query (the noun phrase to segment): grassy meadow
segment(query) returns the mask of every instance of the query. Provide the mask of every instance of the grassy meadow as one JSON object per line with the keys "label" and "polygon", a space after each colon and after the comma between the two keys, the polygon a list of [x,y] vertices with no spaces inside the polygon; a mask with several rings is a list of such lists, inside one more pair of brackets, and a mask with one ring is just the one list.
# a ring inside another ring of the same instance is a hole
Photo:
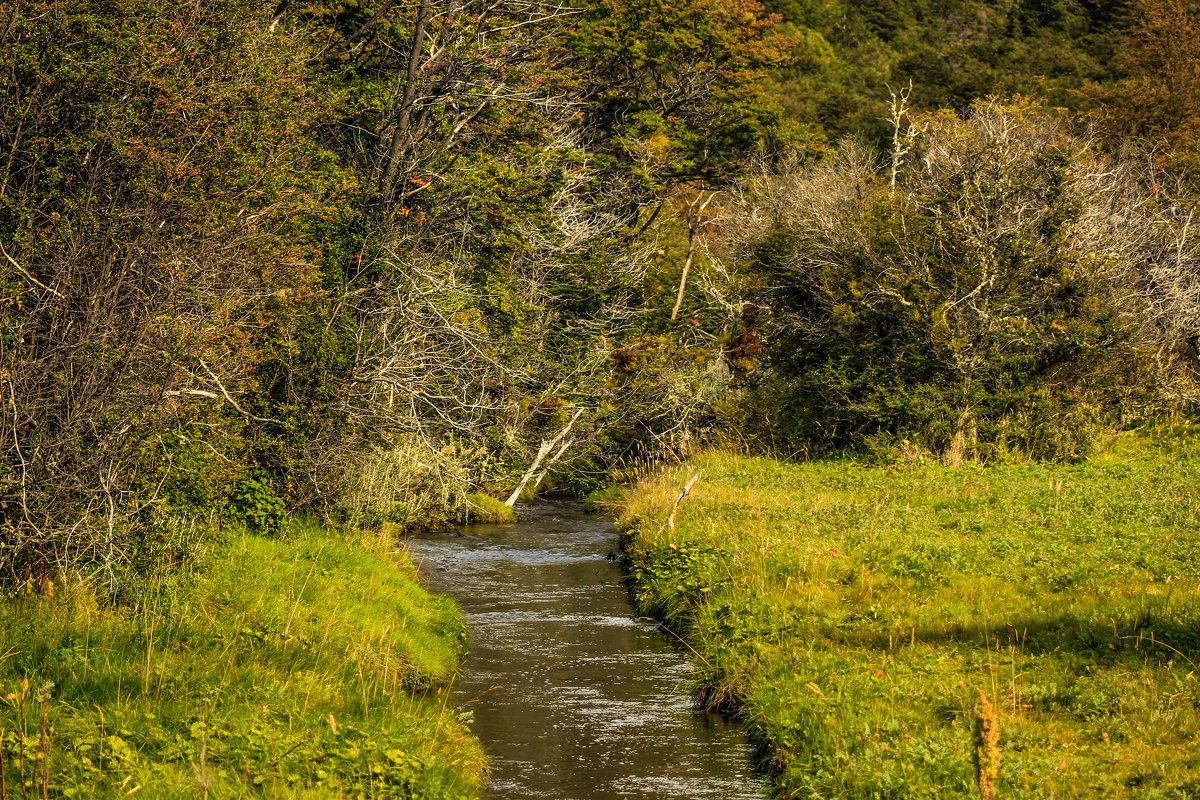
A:
{"label": "grassy meadow", "polygon": [[4,762],[0,798],[54,797],[225,798],[254,797],[296,798],[389,797],[442,799],[476,797],[484,781],[481,749],[447,705],[447,689],[465,645],[463,625],[453,602],[420,589],[412,563],[380,542],[295,523],[285,539],[232,533],[192,571],[166,574],[142,583],[125,603],[100,605],[83,586],[55,586],[50,597],[11,597],[0,602],[0,742]]}
{"label": "grassy meadow", "polygon": [[[677,632],[693,651],[701,696],[713,705],[735,708],[773,763],[781,796],[803,798],[964,798],[981,796],[977,772],[1000,798],[1200,798],[1200,441],[1191,437],[1125,435],[1084,464],[1022,464],[951,468],[934,463],[876,467],[847,461],[795,465],[716,452],[646,478],[628,495],[624,517],[638,603]],[[671,529],[665,524],[672,503],[691,475],[702,474]],[[986,732],[999,728],[999,743],[988,747]]]}

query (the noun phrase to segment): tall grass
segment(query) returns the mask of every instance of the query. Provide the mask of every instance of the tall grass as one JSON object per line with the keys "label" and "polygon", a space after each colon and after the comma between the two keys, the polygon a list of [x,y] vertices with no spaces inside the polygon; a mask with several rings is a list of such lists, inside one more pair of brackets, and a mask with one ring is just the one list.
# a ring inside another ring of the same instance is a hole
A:
{"label": "tall grass", "polygon": [[501,524],[516,521],[513,510],[492,496],[482,492],[468,493],[472,484],[485,483],[484,476],[494,471],[486,449],[450,440],[441,451],[435,452],[413,440],[401,439],[390,446],[362,454],[345,477],[345,489],[339,501],[341,513],[350,523],[400,533],[417,529],[442,528],[467,522]]}
{"label": "tall grass", "polygon": [[[783,796],[857,798],[1051,797],[1060,798],[1200,798],[1200,446],[1195,439],[1126,436],[1087,463],[1072,466],[1032,464],[953,469],[933,463],[884,468],[842,461],[793,465],[714,452],[644,480],[627,499],[624,521],[640,607],[661,617],[695,649],[701,695],[711,704],[736,708],[772,760]],[[703,475],[670,529],[664,522],[680,489],[695,471]],[[992,770],[991,755],[976,769],[976,742],[996,738],[1000,769]]]}
{"label": "tall grass", "polygon": [[51,596],[9,598],[0,604],[0,728],[5,800],[46,795],[56,797],[348,797],[463,798],[475,796],[482,785],[483,763],[479,747],[447,706],[448,689],[464,645],[464,628],[452,602],[421,590],[409,559],[368,538],[356,540],[312,526],[297,525],[285,540],[238,533],[193,572],[173,572],[145,581],[124,605],[101,604],[83,585],[56,586]]}

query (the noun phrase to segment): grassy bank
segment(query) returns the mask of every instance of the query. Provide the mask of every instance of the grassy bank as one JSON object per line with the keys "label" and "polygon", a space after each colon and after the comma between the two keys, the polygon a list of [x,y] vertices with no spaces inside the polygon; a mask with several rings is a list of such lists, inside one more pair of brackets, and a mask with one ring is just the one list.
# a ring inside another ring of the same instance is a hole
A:
{"label": "grassy bank", "polygon": [[[233,534],[201,562],[202,568],[145,582],[132,600],[121,605],[99,605],[83,587],[57,586],[52,597],[8,598],[0,604],[0,717],[6,798],[42,797],[43,768],[49,797],[270,797],[287,798],[360,797],[464,798],[475,796],[482,784],[483,761],[479,748],[448,706],[444,685],[453,675],[464,645],[463,625],[452,601],[429,595],[417,585],[412,563],[373,540],[356,541],[318,528],[296,526],[285,540]],[[20,788],[23,755],[27,794]]]}
{"label": "grassy bank", "polygon": [[[808,798],[977,798],[975,726],[992,713],[999,727],[998,797],[1200,798],[1200,447],[1194,439],[1152,442],[1131,436],[1082,466],[1025,465],[951,469],[937,465],[870,467],[844,462],[792,465],[715,453],[644,480],[628,497],[625,516],[638,599],[644,610],[664,618],[694,649],[701,691],[711,702],[733,705],[773,759],[783,795]],[[703,475],[670,531],[664,520],[681,487],[696,470]],[[984,780],[993,751],[984,745]],[[981,690],[994,711],[981,710]]]}

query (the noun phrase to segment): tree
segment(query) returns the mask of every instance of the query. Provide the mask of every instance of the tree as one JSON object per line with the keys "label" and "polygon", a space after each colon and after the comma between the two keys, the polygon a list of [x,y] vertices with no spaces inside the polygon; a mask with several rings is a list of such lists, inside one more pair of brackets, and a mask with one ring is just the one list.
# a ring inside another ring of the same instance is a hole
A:
{"label": "tree", "polygon": [[322,113],[301,68],[296,39],[272,34],[232,3],[62,5],[27,1],[4,20],[0,91],[8,112],[0,126],[5,155],[0,176],[0,279],[7,302],[0,306],[0,372],[3,376],[0,447],[4,485],[0,570],[8,579],[65,572],[76,559],[95,558],[112,578],[115,563],[127,556],[150,510],[179,479],[174,467],[190,467],[193,488],[217,476],[237,480],[240,428],[261,420],[237,400],[263,346],[260,330],[316,290],[305,222],[324,214],[325,185],[314,165],[320,156],[300,135]]}
{"label": "tree", "polygon": [[627,204],[634,210],[668,186],[687,184],[698,186],[719,185],[745,170],[768,144],[779,121],[779,107],[762,92],[758,83],[768,68],[785,60],[789,40],[772,33],[778,17],[767,15],[757,0],[672,3],[668,0],[601,0],[583,14],[566,37],[573,69],[581,77],[577,97],[583,112],[581,128],[589,147],[623,165],[639,183],[628,186]]}
{"label": "tree", "polygon": [[1122,61],[1130,77],[1110,89],[1093,88],[1094,94],[1106,102],[1108,111],[1118,130],[1125,134],[1157,139],[1163,138],[1173,145],[1183,145],[1195,149],[1200,138],[1200,21],[1188,0],[1136,0],[1131,4],[1130,25],[1123,38]]}

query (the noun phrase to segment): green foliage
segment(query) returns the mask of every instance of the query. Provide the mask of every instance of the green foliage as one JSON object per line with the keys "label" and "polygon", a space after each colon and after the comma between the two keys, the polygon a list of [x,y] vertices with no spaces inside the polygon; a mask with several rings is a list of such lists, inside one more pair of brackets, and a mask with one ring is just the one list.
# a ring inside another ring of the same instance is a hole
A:
{"label": "green foliage", "polygon": [[138,497],[157,496],[156,511],[169,517],[192,518],[207,518],[225,513],[240,481],[247,477],[253,465],[244,461],[244,420],[221,413],[219,408],[194,408],[193,424],[185,433],[149,443],[140,463],[145,472],[139,476],[133,494]]}
{"label": "green foliage", "polygon": [[[743,244],[745,256],[775,284],[776,331],[767,351],[774,370],[761,384],[756,402],[770,437],[786,452],[840,449],[886,438],[956,460],[996,458],[1012,450],[1052,459],[1085,456],[1093,428],[1104,423],[1126,421],[1169,401],[1158,394],[1172,363],[1157,360],[1165,344],[1145,326],[1153,298],[1139,293],[1136,276],[1155,260],[1146,247],[1170,254],[1170,240],[1142,240],[1145,221],[1132,215],[1116,225],[1108,208],[1120,208],[1140,189],[1126,167],[1098,155],[1064,118],[1021,102],[981,101],[964,117],[946,113],[920,118],[912,155],[902,163],[894,191],[868,154],[849,144],[832,160],[782,177],[755,202],[776,212]],[[1125,175],[1125,183],[1100,179],[1109,169]]]}
{"label": "green foliage", "polygon": [[234,498],[234,506],[251,530],[265,535],[279,535],[284,531],[287,519],[285,502],[277,493],[269,481],[260,477],[249,477],[238,483]]}
{"label": "green foliage", "polygon": [[[251,14],[228,0],[205,3],[86,2],[66,8],[39,0],[15,6],[1,33],[0,100],[11,110],[0,127],[6,158],[0,164],[0,363],[20,412],[6,424],[0,472],[25,482],[0,513],[18,538],[0,557],[7,580],[81,559],[134,560],[147,508],[195,516],[233,503],[253,528],[278,530],[282,506],[325,510],[373,505],[354,493],[368,455],[410,435],[439,449],[458,436],[485,442],[486,458],[442,459],[428,500],[388,495],[362,518],[372,524],[453,514],[467,485],[495,485],[526,465],[547,426],[537,407],[550,396],[595,408],[632,430],[610,395],[607,354],[642,332],[638,315],[645,257],[640,211],[669,186],[724,183],[777,140],[778,111],[756,84],[786,46],[757,2],[662,5],[601,1],[576,9],[467,3],[414,5],[281,3],[272,16]],[[577,449],[590,470],[603,470],[613,454],[587,419]]]}
{"label": "green foliage", "polygon": [[1053,106],[1084,111],[1095,104],[1082,89],[1090,85],[1111,83],[1121,74],[1117,54],[1126,5],[1115,0],[1074,4],[1057,2],[991,3],[974,0],[888,0],[812,2],[805,0],[771,0],[766,7],[782,15],[787,32],[794,36],[790,63],[772,70],[767,90],[780,101],[789,117],[817,126],[829,135],[864,134],[881,143],[885,136],[887,88],[914,85],[914,101],[919,109],[963,109],[977,98],[995,94],[1021,94],[1038,98]]}
{"label": "green foliage", "polygon": [[703,602],[712,591],[712,582],[720,580],[720,573],[712,568],[728,563],[728,554],[712,544],[697,540],[677,539],[670,542],[665,548],[648,552],[633,565],[632,574],[635,581],[635,594],[640,608],[671,623],[688,620],[697,604]]}
{"label": "green foliage", "polygon": [[464,629],[452,602],[424,593],[408,558],[389,554],[393,547],[297,523],[287,540],[238,535],[194,572],[171,573],[128,587],[126,606],[100,605],[83,585],[57,585],[49,597],[9,597],[0,602],[0,645],[8,656],[0,667],[0,744],[9,796],[20,792],[19,761],[24,752],[28,793],[41,795],[41,774],[30,765],[42,754],[39,691],[45,685],[50,797],[122,797],[137,786],[142,797],[171,798],[206,792],[225,797],[341,797],[363,793],[383,797],[467,800],[482,788],[482,755],[442,696],[464,646]]}
{"label": "green foliage", "polygon": [[[1124,434],[1080,465],[1026,464],[952,469],[932,462],[901,467],[830,461],[794,465],[712,452],[644,480],[627,498],[624,522],[639,607],[663,616],[693,651],[699,693],[709,704],[734,708],[771,760],[781,797],[979,797],[972,769],[972,731],[979,689],[986,691],[1000,719],[1000,797],[1185,797],[1198,780],[1200,616],[1200,548],[1193,533],[1200,516],[1192,486],[1200,475],[1200,440],[1185,422],[1147,434]],[[662,524],[682,485],[697,471],[703,476],[679,510],[674,531]]]}
{"label": "green foliage", "polygon": [[586,75],[584,128],[589,139],[604,151],[631,164],[642,185],[629,200],[667,184],[683,182],[718,183],[739,172],[748,156],[766,145],[778,120],[778,108],[756,85],[766,68],[784,60],[787,40],[771,32],[775,19],[767,15],[757,0],[666,3],[641,0],[601,0],[588,8],[568,34],[567,45],[581,63],[581,75]]}

